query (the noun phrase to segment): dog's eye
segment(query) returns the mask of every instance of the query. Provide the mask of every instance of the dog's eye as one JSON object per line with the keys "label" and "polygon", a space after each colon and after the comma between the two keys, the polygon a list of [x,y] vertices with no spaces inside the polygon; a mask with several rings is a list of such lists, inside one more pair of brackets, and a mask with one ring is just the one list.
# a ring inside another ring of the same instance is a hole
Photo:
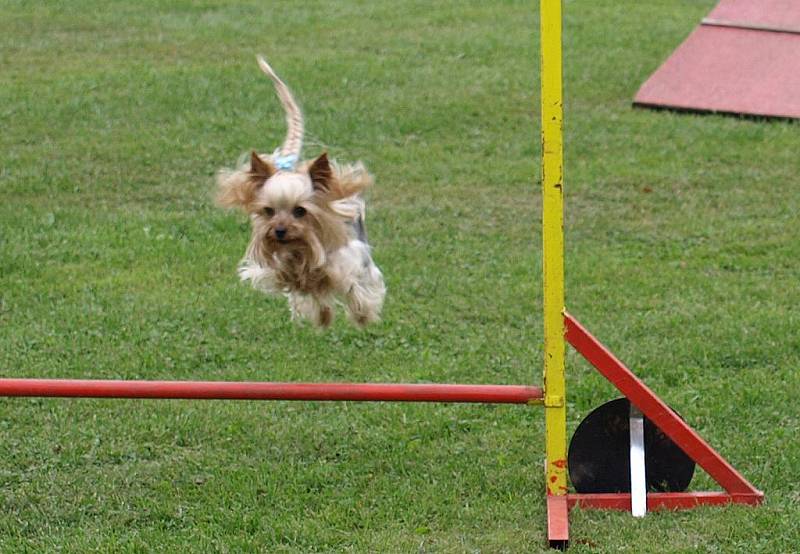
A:
{"label": "dog's eye", "polygon": [[268,217],[270,217],[274,216],[275,212],[275,211],[273,208],[269,207],[265,207],[263,211]]}
{"label": "dog's eye", "polygon": [[301,206],[298,206],[294,208],[292,213],[295,218],[302,218],[306,213],[306,209]]}

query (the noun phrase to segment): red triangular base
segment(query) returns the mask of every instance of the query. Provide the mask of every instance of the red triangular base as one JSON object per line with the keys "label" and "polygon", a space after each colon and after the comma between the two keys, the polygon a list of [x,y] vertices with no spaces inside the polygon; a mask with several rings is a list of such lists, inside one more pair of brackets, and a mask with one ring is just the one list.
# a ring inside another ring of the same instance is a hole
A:
{"label": "red triangular base", "polygon": [[[757,505],[763,500],[763,493],[757,489],[742,476],[619,360],[569,314],[565,312],[565,338],[575,349],[641,411],[649,420],[661,430],[720,485],[724,488],[726,492],[702,492],[648,493],[647,498],[647,510],[684,509],[702,505],[717,505],[731,503]],[[631,510],[630,493],[605,493],[601,494],[567,494],[568,505],[580,507]]]}

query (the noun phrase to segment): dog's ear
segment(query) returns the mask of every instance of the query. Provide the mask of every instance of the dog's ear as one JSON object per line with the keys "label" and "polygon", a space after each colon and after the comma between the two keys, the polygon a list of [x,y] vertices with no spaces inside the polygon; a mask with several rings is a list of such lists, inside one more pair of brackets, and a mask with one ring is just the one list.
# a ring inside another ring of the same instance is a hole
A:
{"label": "dog's ear", "polygon": [[269,178],[276,173],[276,169],[268,162],[264,160],[253,150],[251,152],[250,169],[250,173],[252,176],[262,180],[262,182]]}
{"label": "dog's ear", "polygon": [[221,170],[217,176],[217,180],[219,187],[217,197],[217,202],[220,206],[231,208],[235,207],[244,209],[246,211],[255,199],[256,193],[259,187],[263,184],[263,180],[257,179],[247,171],[241,170],[232,171],[230,170]]}
{"label": "dog's ear", "polygon": [[271,176],[277,171],[271,163],[260,158],[256,152],[252,150],[249,169],[243,168],[234,171],[224,170],[219,173],[217,179],[220,188],[217,197],[218,203],[225,207],[237,207],[249,211],[256,197],[258,191]]}
{"label": "dog's ear", "polygon": [[325,193],[329,192],[331,184],[333,178],[333,174],[329,160],[325,151],[311,164],[308,170],[313,187],[316,192]]}

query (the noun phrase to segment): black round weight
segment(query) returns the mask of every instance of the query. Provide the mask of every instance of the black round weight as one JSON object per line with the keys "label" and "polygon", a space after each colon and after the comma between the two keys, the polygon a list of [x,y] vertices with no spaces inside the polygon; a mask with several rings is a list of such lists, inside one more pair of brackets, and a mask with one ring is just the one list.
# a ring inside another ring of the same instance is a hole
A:
{"label": "black round weight", "polygon": [[[578,493],[601,493],[630,492],[630,445],[629,426],[630,404],[628,398],[619,398],[606,403],[595,409],[580,423],[571,440],[568,455],[568,470],[572,484]],[[645,474],[648,490],[663,492],[684,491],[688,486],[694,473],[695,463],[659,429],[644,417]]]}

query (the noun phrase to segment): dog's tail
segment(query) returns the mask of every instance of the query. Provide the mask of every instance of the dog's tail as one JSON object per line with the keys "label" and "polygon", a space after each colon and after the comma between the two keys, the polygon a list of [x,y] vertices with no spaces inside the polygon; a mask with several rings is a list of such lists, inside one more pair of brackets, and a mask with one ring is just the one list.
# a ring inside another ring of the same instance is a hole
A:
{"label": "dog's tail", "polygon": [[299,160],[301,151],[304,131],[304,126],[302,113],[288,87],[277,75],[272,68],[262,56],[257,56],[258,63],[263,72],[269,76],[273,82],[282,105],[286,113],[287,133],[285,140],[279,151],[281,157],[285,160],[290,160],[292,166]]}

